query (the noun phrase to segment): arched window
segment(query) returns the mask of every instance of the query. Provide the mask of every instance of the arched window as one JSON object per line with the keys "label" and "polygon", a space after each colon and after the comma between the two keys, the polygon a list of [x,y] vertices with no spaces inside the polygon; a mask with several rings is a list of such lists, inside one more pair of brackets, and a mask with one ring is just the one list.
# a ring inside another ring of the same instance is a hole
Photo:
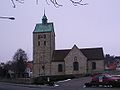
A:
{"label": "arched window", "polygon": [[96,62],[92,62],[92,70],[96,69]]}
{"label": "arched window", "polygon": [[77,62],[73,62],[73,69],[74,71],[78,71],[79,69],[79,63]]}
{"label": "arched window", "polygon": [[63,70],[63,65],[62,64],[58,64],[58,72],[62,72]]}
{"label": "arched window", "polygon": [[77,57],[75,55],[74,60],[75,61],[77,61]]}

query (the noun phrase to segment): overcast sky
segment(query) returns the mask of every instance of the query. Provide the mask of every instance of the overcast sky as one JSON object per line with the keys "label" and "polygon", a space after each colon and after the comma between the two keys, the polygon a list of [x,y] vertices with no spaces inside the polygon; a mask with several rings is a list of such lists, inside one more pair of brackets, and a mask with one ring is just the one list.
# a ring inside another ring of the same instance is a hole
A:
{"label": "overcast sky", "polygon": [[38,5],[36,5],[35,0],[25,0],[25,3],[22,5],[18,3],[16,3],[17,7],[16,8],[12,8],[12,3],[8,0],[1,0],[0,3],[0,16],[12,16],[16,17],[14,21],[10,20],[0,19],[0,62],[5,62],[9,60],[12,60],[12,58],[17,49],[21,48],[26,51],[30,60],[32,60],[32,33],[35,27],[36,23],[41,23],[41,19],[43,15],[44,9],[45,8],[47,18],[48,17],[48,22],[54,22],[54,26],[56,37],[56,49],[65,49],[72,48],[75,43],[79,48],[86,48],[103,47],[104,53],[105,54],[117,55],[118,57],[120,54],[120,9],[120,0],[85,0],[83,1],[89,5],[84,6],[73,6],[69,0],[58,0],[59,3],[64,5],[62,6],[64,7],[56,8],[49,2],[50,6],[46,4],[45,0],[38,0],[41,1]]}

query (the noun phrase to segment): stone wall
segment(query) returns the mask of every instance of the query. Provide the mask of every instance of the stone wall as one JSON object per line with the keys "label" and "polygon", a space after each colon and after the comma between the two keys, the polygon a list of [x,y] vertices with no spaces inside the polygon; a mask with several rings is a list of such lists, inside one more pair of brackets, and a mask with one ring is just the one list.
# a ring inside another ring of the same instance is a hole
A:
{"label": "stone wall", "polygon": [[[88,73],[92,74],[91,73],[103,72],[105,68],[104,67],[104,60],[89,60],[88,63]],[[96,64],[96,69],[93,70],[92,67],[92,62],[95,62]]]}
{"label": "stone wall", "polygon": [[[65,74],[64,71],[65,73],[64,68],[64,62],[52,62],[51,65],[51,75],[64,75]],[[61,64],[62,64],[63,68],[63,71],[62,72],[58,72],[58,65]]]}

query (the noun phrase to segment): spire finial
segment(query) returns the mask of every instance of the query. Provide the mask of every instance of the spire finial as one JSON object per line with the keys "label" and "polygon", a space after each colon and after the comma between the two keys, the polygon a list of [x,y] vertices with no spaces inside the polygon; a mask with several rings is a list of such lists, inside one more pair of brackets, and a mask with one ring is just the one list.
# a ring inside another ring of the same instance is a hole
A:
{"label": "spire finial", "polygon": [[44,16],[45,14],[45,6],[44,8]]}
{"label": "spire finial", "polygon": [[45,7],[44,10],[44,15],[42,19],[42,23],[45,24],[47,23],[47,18],[45,14]]}

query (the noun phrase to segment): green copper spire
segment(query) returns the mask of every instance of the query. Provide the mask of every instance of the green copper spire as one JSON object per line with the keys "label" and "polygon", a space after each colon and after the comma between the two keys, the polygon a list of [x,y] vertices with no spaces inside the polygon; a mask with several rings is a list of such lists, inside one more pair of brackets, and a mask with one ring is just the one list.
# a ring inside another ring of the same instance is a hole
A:
{"label": "green copper spire", "polygon": [[44,11],[44,16],[42,18],[42,24],[47,24],[47,20],[48,20],[45,14],[45,8]]}
{"label": "green copper spire", "polygon": [[40,23],[36,24],[34,31],[34,33],[38,32],[36,33],[43,32],[54,32],[54,27],[52,22],[47,22],[48,19],[47,18],[45,14],[45,8],[44,10],[44,14],[42,18],[42,23]]}

